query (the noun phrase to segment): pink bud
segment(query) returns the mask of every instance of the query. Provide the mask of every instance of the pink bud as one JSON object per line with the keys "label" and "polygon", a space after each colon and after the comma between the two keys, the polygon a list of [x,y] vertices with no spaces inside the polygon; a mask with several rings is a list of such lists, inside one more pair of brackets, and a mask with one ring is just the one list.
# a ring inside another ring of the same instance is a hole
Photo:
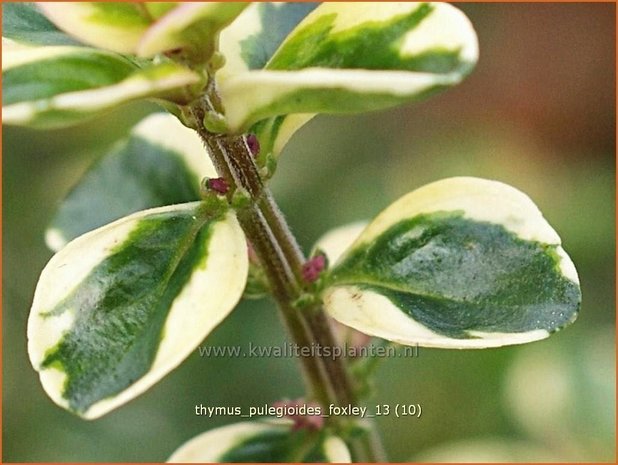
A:
{"label": "pink bud", "polygon": [[254,134],[248,134],[246,137],[246,142],[249,149],[251,153],[254,157],[258,155],[260,151],[260,144],[258,139],[256,135]]}
{"label": "pink bud", "polygon": [[319,278],[320,274],[324,269],[326,265],[325,255],[318,255],[306,261],[302,268],[302,275],[304,280],[309,283],[313,283]]}
{"label": "pink bud", "polygon": [[209,178],[206,184],[209,189],[220,194],[226,194],[229,190],[229,185],[224,178]]}

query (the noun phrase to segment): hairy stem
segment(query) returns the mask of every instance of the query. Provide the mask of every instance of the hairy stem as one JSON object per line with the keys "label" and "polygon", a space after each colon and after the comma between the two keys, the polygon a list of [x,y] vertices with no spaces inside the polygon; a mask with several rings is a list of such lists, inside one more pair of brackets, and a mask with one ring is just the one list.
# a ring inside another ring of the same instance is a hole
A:
{"label": "hairy stem", "polygon": [[[302,268],[305,258],[269,190],[263,183],[257,167],[244,137],[240,136],[214,134],[205,129],[202,122],[209,111],[217,110],[219,106],[215,92],[210,92],[208,97],[188,107],[185,116],[189,118],[204,142],[219,175],[227,181],[230,187],[229,198],[239,194],[248,197],[249,201],[241,208],[237,208],[237,217],[248,239],[252,245],[268,279],[273,297],[277,303],[286,326],[298,347],[333,347],[337,344],[324,312],[318,303],[299,309],[294,304],[306,291],[306,284],[302,278]],[[356,405],[358,401],[345,361],[340,358],[310,356],[301,358],[304,380],[308,390],[315,399],[323,405]],[[373,429],[370,433],[360,435],[350,443],[356,460],[367,461],[383,461],[383,452]],[[331,417],[330,423],[338,427],[347,420]]]}

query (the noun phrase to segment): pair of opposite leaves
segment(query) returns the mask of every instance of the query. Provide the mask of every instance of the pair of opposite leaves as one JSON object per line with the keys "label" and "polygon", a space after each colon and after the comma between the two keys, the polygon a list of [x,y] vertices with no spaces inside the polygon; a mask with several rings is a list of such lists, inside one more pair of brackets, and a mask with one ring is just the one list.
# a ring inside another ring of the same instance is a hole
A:
{"label": "pair of opposite leaves", "polygon": [[[74,2],[39,4],[45,15],[70,35],[61,32],[32,6],[7,4],[3,14],[3,84],[3,123],[45,128],[70,125],[132,100],[151,98],[163,103],[166,109],[179,113],[178,107],[199,97],[208,78],[203,69],[221,66],[214,76],[225,112],[223,124],[231,131],[257,133],[264,154],[278,154],[290,136],[316,113],[352,113],[380,109],[423,98],[459,83],[474,67],[479,52],[476,35],[468,19],[457,9],[445,3],[297,3],[147,3],[140,4]],[[188,67],[168,58],[164,52],[179,49],[198,64]],[[83,46],[73,38],[98,48]]]}
{"label": "pair of opposite leaves", "polygon": [[[47,237],[49,245],[60,249],[45,268],[38,283],[29,324],[29,350],[33,365],[40,371],[44,388],[56,402],[89,418],[96,418],[137,395],[179,364],[234,307],[244,291],[248,269],[246,239],[232,211],[198,201],[140,211],[80,236],[64,246],[64,237],[76,234],[65,227],[92,210],[88,202],[79,202],[100,180],[122,170],[127,162],[165,166],[172,158],[184,166],[187,181],[214,175],[198,136],[170,115],[156,114],[145,119],[111,156],[101,161],[67,199]],[[315,247],[326,253],[332,266],[325,274],[322,295],[326,310],[335,319],[362,332],[405,344],[450,348],[485,348],[540,340],[574,320],[580,300],[578,280],[574,266],[561,247],[559,238],[527,196],[506,184],[475,178],[452,178],[429,184],[399,199],[367,225],[340,228],[326,235]],[[113,200],[118,192],[94,193],[101,200]],[[157,158],[149,160],[148,147],[158,147]]]}

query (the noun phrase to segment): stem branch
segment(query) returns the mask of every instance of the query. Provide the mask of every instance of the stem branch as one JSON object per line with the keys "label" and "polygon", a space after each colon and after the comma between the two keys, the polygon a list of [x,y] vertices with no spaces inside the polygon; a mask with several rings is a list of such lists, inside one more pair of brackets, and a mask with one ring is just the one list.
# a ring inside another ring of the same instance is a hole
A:
{"label": "stem branch", "polygon": [[[292,234],[269,190],[263,183],[253,157],[244,137],[212,133],[204,128],[203,121],[208,112],[221,110],[215,91],[211,89],[208,97],[187,107],[185,116],[189,117],[205,144],[218,173],[230,184],[229,200],[236,191],[245,192],[250,198],[248,205],[237,210],[238,220],[261,263],[270,285],[272,294],[278,305],[285,324],[298,347],[335,347],[336,341],[321,305],[316,304],[299,310],[293,305],[306,291],[306,284],[302,278],[302,268],[305,258],[295,238]],[[301,358],[305,384],[313,397],[324,406],[357,404],[358,400],[345,362],[342,358],[310,356]],[[375,432],[368,432],[349,442],[356,460],[383,461],[381,446],[376,441]],[[328,423],[341,426],[346,420],[332,416]]]}

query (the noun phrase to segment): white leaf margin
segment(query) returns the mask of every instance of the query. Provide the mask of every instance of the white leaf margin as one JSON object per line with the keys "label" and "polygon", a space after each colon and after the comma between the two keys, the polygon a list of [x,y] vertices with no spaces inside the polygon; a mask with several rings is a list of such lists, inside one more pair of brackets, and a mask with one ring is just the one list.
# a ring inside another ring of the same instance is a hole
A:
{"label": "white leaf margin", "polygon": [[246,2],[236,2],[232,4],[225,2],[189,2],[180,4],[152,24],[140,39],[136,48],[136,55],[143,57],[151,57],[159,53],[188,45],[180,37],[187,28],[203,23],[213,27],[215,36],[211,38],[215,43],[220,27],[234,20],[246,6]]}
{"label": "white leaf margin", "polygon": [[[41,127],[55,127],[65,123],[44,124],[40,124],[37,120],[50,112],[74,112],[86,117],[141,98],[154,98],[161,97],[168,93],[180,90],[200,83],[203,79],[200,75],[184,67],[170,63],[165,63],[138,71],[116,84],[84,90],[60,93],[50,97],[36,100],[20,102],[4,106],[2,110],[3,123],[17,125],[26,125],[30,124]],[[15,63],[25,64],[25,60],[32,58],[11,58],[9,66],[16,66]],[[83,48],[74,47],[83,52]],[[34,54],[41,56],[37,50]],[[71,47],[61,47],[66,49]]]}
{"label": "white leaf margin", "polygon": [[[97,2],[36,2],[37,6],[44,15],[59,28],[76,38],[92,45],[120,53],[128,54],[133,53],[140,39],[149,27],[147,19],[140,16],[136,8],[134,15],[137,20],[131,24],[114,24],[111,16],[106,17],[93,6]],[[105,19],[98,22],[91,17],[99,13]]]}

